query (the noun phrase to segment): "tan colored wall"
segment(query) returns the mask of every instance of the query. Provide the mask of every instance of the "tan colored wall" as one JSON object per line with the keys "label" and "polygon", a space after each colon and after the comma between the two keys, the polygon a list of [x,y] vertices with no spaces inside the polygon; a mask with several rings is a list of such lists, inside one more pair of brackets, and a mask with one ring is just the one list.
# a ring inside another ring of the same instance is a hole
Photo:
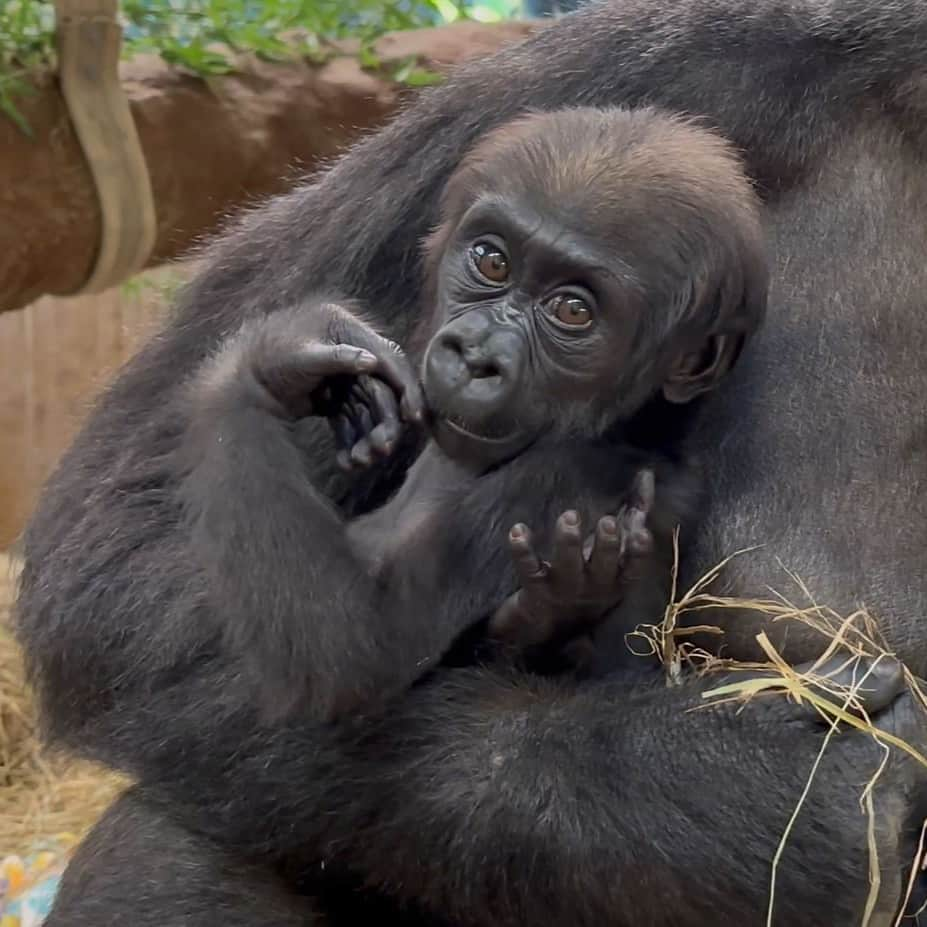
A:
{"label": "tan colored wall", "polygon": [[95,394],[152,328],[165,310],[170,290],[183,273],[175,268],[149,273],[131,283],[99,295],[68,299],[44,298],[24,309],[0,315],[0,550],[12,543],[22,529],[42,483],[68,444]]}

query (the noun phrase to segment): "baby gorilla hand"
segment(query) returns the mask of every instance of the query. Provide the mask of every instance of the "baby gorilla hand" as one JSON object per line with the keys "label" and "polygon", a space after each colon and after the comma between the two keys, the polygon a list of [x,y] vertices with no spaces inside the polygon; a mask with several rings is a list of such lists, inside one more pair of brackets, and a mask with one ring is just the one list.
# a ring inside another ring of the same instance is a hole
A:
{"label": "baby gorilla hand", "polygon": [[654,477],[650,471],[642,471],[636,478],[629,503],[615,516],[605,516],[598,521],[594,534],[583,543],[581,519],[576,512],[569,511],[560,516],[556,524],[551,562],[542,561],[535,551],[530,530],[526,525],[514,525],[508,539],[521,587],[493,614],[489,624],[490,637],[501,643],[516,647],[533,647],[541,644],[562,645],[591,631],[607,613],[621,602],[627,584],[627,569],[633,559],[649,553],[653,546],[653,538],[645,523],[654,501]]}
{"label": "baby gorilla hand", "polygon": [[294,419],[317,415],[328,419],[336,438],[339,465],[345,469],[370,466],[376,457],[387,457],[397,445],[403,421],[419,423],[423,420],[424,403],[418,380],[399,346],[385,338],[342,305],[324,304],[277,312],[242,330],[239,337],[248,368],[259,385],[269,394],[283,414]]}

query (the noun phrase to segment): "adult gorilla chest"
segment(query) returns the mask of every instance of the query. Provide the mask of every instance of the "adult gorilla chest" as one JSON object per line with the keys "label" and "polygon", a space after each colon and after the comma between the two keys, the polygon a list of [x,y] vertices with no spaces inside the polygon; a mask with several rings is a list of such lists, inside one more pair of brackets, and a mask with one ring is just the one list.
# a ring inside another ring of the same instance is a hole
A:
{"label": "adult gorilla chest", "polygon": [[[927,175],[898,156],[898,138],[874,137],[863,127],[817,175],[810,188],[771,204],[768,221],[774,265],[768,322],[727,384],[708,403],[713,423],[704,433],[703,451],[710,476],[708,516],[693,540],[682,589],[732,552],[761,545],[734,560],[717,589],[748,597],[769,598],[772,589],[799,607],[811,604],[794,577],[804,582],[816,602],[846,617],[863,606],[876,618],[889,646],[918,673],[927,673],[922,617],[927,611],[924,571],[927,566],[927,450],[923,425],[927,411],[924,359],[927,354],[927,310],[923,271],[927,228],[911,219],[927,210]],[[782,647],[786,659],[798,661],[815,657],[827,641],[796,621],[771,625],[763,616],[721,609],[711,615],[739,656],[759,657],[754,635],[765,629]]]}

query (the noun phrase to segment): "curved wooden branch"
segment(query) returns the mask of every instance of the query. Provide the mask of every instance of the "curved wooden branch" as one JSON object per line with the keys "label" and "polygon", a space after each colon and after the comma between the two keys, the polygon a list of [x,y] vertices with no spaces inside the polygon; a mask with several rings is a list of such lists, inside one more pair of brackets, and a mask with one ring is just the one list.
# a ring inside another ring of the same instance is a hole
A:
{"label": "curved wooden branch", "polygon": [[118,68],[122,43],[122,28],[118,18],[118,0],[55,0],[60,88],[96,189],[101,223],[99,244],[91,274],[73,293],[101,292],[143,268],[150,258],[157,235],[156,213],[148,170],[129,104],[121,83]]}

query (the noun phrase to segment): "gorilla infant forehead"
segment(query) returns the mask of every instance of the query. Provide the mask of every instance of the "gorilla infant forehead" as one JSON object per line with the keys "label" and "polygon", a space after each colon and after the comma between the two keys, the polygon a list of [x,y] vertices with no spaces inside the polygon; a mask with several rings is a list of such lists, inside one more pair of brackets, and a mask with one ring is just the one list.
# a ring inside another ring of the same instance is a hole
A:
{"label": "gorilla infant forehead", "polygon": [[564,229],[626,252],[629,265],[657,256],[686,261],[710,251],[721,260],[749,260],[750,253],[759,254],[762,250],[757,198],[735,152],[723,138],[686,120],[648,108],[634,110],[578,108],[526,115],[491,132],[466,156],[448,183],[441,203],[444,224],[457,223],[470,208],[483,202],[504,204],[556,222]]}

